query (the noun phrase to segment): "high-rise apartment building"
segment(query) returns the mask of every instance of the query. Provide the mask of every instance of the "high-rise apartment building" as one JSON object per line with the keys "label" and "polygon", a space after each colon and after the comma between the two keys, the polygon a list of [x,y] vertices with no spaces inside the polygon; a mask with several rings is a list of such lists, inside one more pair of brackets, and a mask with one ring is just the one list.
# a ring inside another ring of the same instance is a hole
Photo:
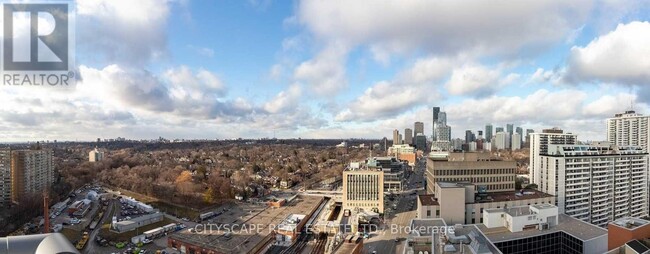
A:
{"label": "high-rise apartment building", "polygon": [[538,184],[538,190],[546,192],[548,187],[544,185],[540,185],[541,177],[542,177],[540,156],[543,155],[548,154],[548,145],[575,145],[577,142],[577,135],[569,133],[564,134],[562,130],[557,128],[546,129],[541,133],[531,133],[530,151],[529,160],[529,176],[530,182]]}
{"label": "high-rise apartment building", "polygon": [[506,131],[510,137],[511,136],[512,136],[514,129],[514,125],[512,124],[506,124]]}
{"label": "high-rise apartment building", "polygon": [[103,160],[104,156],[104,152],[100,151],[96,148],[95,149],[89,152],[89,162],[97,162]]}
{"label": "high-rise apartment building", "polygon": [[52,160],[53,154],[53,150],[11,150],[11,196],[13,202],[19,202],[21,198],[30,193],[40,193],[51,185],[54,181],[54,166]]}
{"label": "high-rise apartment building", "polygon": [[615,117],[607,119],[607,130],[606,132],[607,140],[612,144],[620,146],[639,146],[647,152],[650,151],[650,116],[644,116],[633,111],[627,111],[623,113],[616,114]]}
{"label": "high-rise apartment building", "polygon": [[500,131],[502,132],[497,132],[494,139],[495,147],[498,150],[508,149],[508,137],[507,133]]}
{"label": "high-rise apartment building", "polygon": [[417,134],[424,134],[424,123],[422,122],[415,122],[414,125],[414,136],[417,136]]}
{"label": "high-rise apartment building", "polygon": [[547,153],[539,155],[541,176],[536,184],[546,193],[557,196],[557,201],[560,212],[581,220],[603,227],[609,222],[624,217],[640,217],[648,215],[648,154],[639,147],[620,147],[612,145],[547,145]]}
{"label": "high-rise apartment building", "polygon": [[0,149],[0,206],[4,206],[10,204],[11,200],[11,150],[7,148],[8,149]]}
{"label": "high-rise apartment building", "polygon": [[353,212],[368,211],[378,213],[384,213],[384,172],[381,170],[366,170],[360,169],[358,170],[347,170],[343,171],[343,196],[342,203],[344,211]]}
{"label": "high-rise apartment building", "polygon": [[497,127],[496,126],[495,131],[494,133],[503,132],[504,132],[504,128],[502,127]]}
{"label": "high-rise apartment building", "polygon": [[516,127],[515,129],[515,133],[519,134],[519,143],[521,144],[523,136],[523,129],[520,127]]}
{"label": "high-rise apartment building", "polygon": [[413,144],[413,133],[412,129],[408,128],[406,128],[404,134],[404,144],[411,145]]}
{"label": "high-rise apartment building", "polygon": [[401,140],[399,132],[396,128],[393,132],[393,145],[397,145],[401,144]]}
{"label": "high-rise apartment building", "polygon": [[442,125],[442,124],[437,127],[435,131],[437,139],[437,140],[433,141],[431,149],[433,150],[442,151],[449,151],[451,147],[451,141],[450,143],[451,135],[450,137],[451,128],[445,124],[446,125]]}
{"label": "high-rise apartment building", "polygon": [[527,129],[526,131],[525,142],[528,146],[530,143],[530,134],[534,133],[534,130],[532,129]]}
{"label": "high-rise apartment building", "polygon": [[521,141],[520,134],[518,133],[514,133],[511,138],[511,150],[516,150],[521,149]]}

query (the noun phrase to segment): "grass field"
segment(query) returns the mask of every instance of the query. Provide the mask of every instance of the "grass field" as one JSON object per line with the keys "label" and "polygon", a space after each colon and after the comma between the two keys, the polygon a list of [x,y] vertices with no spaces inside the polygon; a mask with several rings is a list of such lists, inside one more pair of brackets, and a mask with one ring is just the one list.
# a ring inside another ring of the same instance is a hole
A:
{"label": "grass field", "polygon": [[130,231],[122,233],[117,233],[110,231],[110,226],[106,227],[102,226],[99,233],[100,236],[110,241],[130,241],[132,237],[142,234],[147,231],[160,227],[164,226],[171,223],[176,223],[168,218],[163,217],[162,221],[141,227],[135,230]]}

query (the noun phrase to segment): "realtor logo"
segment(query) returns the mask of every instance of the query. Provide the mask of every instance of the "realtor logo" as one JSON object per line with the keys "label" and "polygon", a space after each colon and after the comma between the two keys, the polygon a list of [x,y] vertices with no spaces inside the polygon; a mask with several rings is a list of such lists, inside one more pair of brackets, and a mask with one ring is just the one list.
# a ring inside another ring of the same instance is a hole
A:
{"label": "realtor logo", "polygon": [[2,76],[2,85],[67,86],[74,84],[74,26],[69,3],[49,3],[35,3],[3,4]]}

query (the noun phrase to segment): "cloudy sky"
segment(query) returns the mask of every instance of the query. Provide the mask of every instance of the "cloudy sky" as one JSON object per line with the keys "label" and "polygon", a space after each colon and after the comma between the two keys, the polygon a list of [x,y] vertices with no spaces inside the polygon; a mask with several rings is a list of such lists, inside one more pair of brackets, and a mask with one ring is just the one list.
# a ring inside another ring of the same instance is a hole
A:
{"label": "cloudy sky", "polygon": [[36,140],[89,140],[121,136],[129,138],[257,138],[266,137],[291,138],[379,138],[390,136],[392,129],[412,128],[414,121],[424,121],[426,133],[430,135],[432,106],[440,106],[446,112],[455,137],[461,137],[466,129],[479,130],[488,122],[498,127],[509,123],[536,130],[554,125],[578,134],[581,140],[603,140],[605,134],[604,119],[632,107],[640,113],[649,114],[650,92],[650,1],[482,1],[478,0],[458,1],[391,0],[367,2],[361,1],[288,1],[256,0],[243,1],[81,0],[76,3],[76,62],[82,79],[74,89],[0,86],[0,142]]}

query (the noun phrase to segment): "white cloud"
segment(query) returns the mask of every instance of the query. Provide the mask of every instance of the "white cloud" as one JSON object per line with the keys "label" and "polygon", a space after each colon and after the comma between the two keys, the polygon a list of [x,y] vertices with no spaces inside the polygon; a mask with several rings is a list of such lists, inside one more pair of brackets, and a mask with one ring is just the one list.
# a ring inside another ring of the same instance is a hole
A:
{"label": "white cloud", "polygon": [[345,62],[347,57],[348,49],[346,45],[339,43],[332,43],[327,46],[313,59],[303,62],[296,67],[294,73],[294,79],[308,85],[316,94],[326,96],[334,95],[347,86],[347,81],[345,77]]}
{"label": "white cloud", "polygon": [[569,82],[592,81],[610,82],[622,84],[635,85],[646,84],[650,82],[650,49],[650,23],[646,22],[633,22],[626,24],[619,24],[615,30],[599,37],[590,42],[586,47],[572,47],[566,77]]}
{"label": "white cloud", "polygon": [[527,51],[561,41],[575,29],[581,26],[591,10],[591,1],[519,1],[502,4],[477,0],[473,1],[428,1],[424,0],[402,1],[398,0],[377,2],[357,1],[314,1],[306,0],[300,2],[296,16],[299,22],[304,25],[317,37],[324,40],[342,40],[354,45],[370,45],[378,52],[379,48],[392,53],[408,52],[419,48],[432,53],[455,54],[466,51],[479,53],[515,55],[525,49]]}
{"label": "white cloud", "polygon": [[484,96],[490,95],[497,91],[501,88],[501,82],[499,82],[500,74],[499,70],[492,70],[483,66],[475,65],[465,65],[457,69],[454,69],[450,78],[445,85],[450,94],[455,95],[461,95]]}
{"label": "white cloud", "polygon": [[140,66],[152,60],[162,58],[168,54],[166,28],[170,10],[171,1],[147,0],[132,1],[126,0],[83,0],[77,2],[77,39],[78,45],[81,50],[95,57],[104,57],[107,62],[128,65]]}
{"label": "white cloud", "polygon": [[297,84],[293,84],[285,91],[283,91],[277,94],[273,99],[269,101],[264,104],[263,109],[270,113],[278,113],[285,112],[290,109],[294,109],[298,104],[301,97],[302,91],[301,86]]}
{"label": "white cloud", "polygon": [[[614,95],[605,95],[585,105],[582,110],[582,114],[586,116],[591,116],[604,118],[613,117],[614,114],[619,113],[638,103],[636,95],[625,93],[619,93]],[[645,108],[644,104],[636,105],[641,108]]]}

